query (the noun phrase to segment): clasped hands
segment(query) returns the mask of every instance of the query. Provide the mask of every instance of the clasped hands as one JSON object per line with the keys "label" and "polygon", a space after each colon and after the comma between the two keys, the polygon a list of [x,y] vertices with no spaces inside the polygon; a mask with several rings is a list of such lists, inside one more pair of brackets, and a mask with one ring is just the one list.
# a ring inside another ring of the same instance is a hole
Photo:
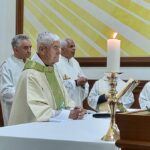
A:
{"label": "clasped hands", "polygon": [[83,118],[85,113],[86,113],[86,109],[84,109],[80,107],[75,107],[74,109],[70,111],[69,118],[72,119],[77,120],[78,118],[78,120]]}
{"label": "clasped hands", "polygon": [[76,81],[77,86],[84,86],[87,81],[88,81],[87,78],[83,77],[84,76],[79,76],[77,80]]}

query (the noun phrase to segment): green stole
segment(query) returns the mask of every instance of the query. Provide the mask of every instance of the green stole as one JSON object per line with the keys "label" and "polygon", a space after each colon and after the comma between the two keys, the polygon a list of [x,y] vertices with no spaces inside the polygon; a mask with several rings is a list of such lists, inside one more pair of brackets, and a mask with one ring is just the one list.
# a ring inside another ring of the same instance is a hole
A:
{"label": "green stole", "polygon": [[44,72],[46,76],[47,80],[49,84],[49,86],[53,94],[54,99],[57,107],[57,110],[59,110],[63,108],[65,108],[65,99],[60,86],[57,79],[54,71],[54,67],[46,66],[44,66],[34,61],[28,60],[30,61],[27,61],[25,65],[24,70],[27,69],[32,69],[36,70],[40,72]]}

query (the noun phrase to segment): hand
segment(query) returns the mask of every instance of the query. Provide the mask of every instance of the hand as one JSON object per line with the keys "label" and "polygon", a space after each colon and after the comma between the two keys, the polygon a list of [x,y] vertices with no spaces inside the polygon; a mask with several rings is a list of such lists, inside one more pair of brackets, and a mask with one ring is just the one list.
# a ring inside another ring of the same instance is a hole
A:
{"label": "hand", "polygon": [[74,109],[70,111],[69,119],[70,118],[75,120],[78,119],[82,119],[83,118],[85,113],[86,113],[86,110],[80,107],[75,107]]}
{"label": "hand", "polygon": [[107,101],[110,95],[109,94],[105,94],[105,98]]}
{"label": "hand", "polygon": [[86,78],[82,76],[78,78],[77,81],[77,85],[80,86],[84,86],[87,81],[88,81],[87,78]]}

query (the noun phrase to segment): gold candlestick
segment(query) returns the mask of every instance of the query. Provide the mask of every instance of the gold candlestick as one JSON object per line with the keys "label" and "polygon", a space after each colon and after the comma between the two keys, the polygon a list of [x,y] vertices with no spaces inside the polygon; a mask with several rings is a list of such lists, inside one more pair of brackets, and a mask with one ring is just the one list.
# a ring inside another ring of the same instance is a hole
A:
{"label": "gold candlestick", "polygon": [[118,139],[119,139],[120,135],[119,130],[115,122],[115,117],[117,105],[117,99],[116,95],[117,93],[116,89],[117,83],[117,73],[111,73],[111,76],[108,78],[110,83],[110,90],[109,92],[110,94],[108,98],[108,102],[110,110],[111,117],[110,124],[109,128],[106,134],[106,136],[105,134],[102,138],[102,140],[107,141],[114,141]]}
{"label": "gold candlestick", "polygon": [[[118,73],[114,73],[116,72],[110,74],[112,75],[108,78],[109,80],[110,86],[110,90],[109,92],[110,94],[108,98],[108,106],[109,104],[111,118],[109,128],[106,134],[102,138],[102,140],[107,141],[115,141],[120,138],[120,133],[116,123],[115,124],[115,119],[116,109],[119,108],[119,110],[125,112],[123,111],[127,111],[126,110],[123,105],[124,104],[122,104],[118,102],[121,97],[126,94],[128,95],[128,94],[132,92],[135,87],[139,84],[139,81],[137,80],[130,79],[127,83],[126,85],[121,92],[117,93],[116,89],[117,83],[117,77]],[[122,107],[117,107],[120,105]]]}

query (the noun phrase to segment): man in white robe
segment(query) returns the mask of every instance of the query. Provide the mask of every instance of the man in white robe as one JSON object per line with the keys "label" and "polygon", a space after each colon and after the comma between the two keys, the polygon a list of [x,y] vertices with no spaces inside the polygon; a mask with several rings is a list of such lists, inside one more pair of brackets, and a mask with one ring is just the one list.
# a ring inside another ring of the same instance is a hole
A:
{"label": "man in white robe", "polygon": [[71,39],[65,39],[65,40],[61,42],[61,56],[59,62],[55,65],[57,65],[58,71],[60,75],[63,80],[64,85],[66,88],[69,94],[69,95],[74,101],[77,106],[83,106],[83,100],[88,96],[89,90],[89,85],[87,81],[87,79],[83,73],[79,64],[75,58],[74,57],[76,48],[75,45],[74,41]]}
{"label": "man in white robe", "polygon": [[[106,74],[105,75],[105,76],[94,83],[94,84],[92,88],[88,97],[88,102],[89,106],[90,106],[94,109],[98,111],[109,111],[108,105],[107,101],[110,88],[108,77],[110,75]],[[131,94],[127,95],[127,96],[125,95],[119,100],[123,105],[125,108],[130,108],[134,101],[134,97],[132,92]],[[120,92],[125,86],[126,84],[127,83],[122,80],[121,80],[119,76],[117,78],[117,84],[116,88],[117,92]]]}
{"label": "man in white robe", "polygon": [[139,96],[139,102],[140,108],[144,109],[149,108],[150,108],[150,82],[147,82],[141,92]]}
{"label": "man in white robe", "polygon": [[59,121],[69,119],[79,119],[83,118],[85,111],[84,109],[78,107],[74,107],[74,103],[69,97],[66,91],[58,74],[54,64],[58,62],[61,49],[60,48],[60,41],[58,36],[54,34],[47,32],[43,32],[38,35],[37,42],[37,54],[33,55],[32,61],[28,61],[25,66],[24,70],[22,73],[16,89],[16,92],[9,121],[9,125],[33,122],[36,121],[51,121],[55,120]]}
{"label": "man in white robe", "polygon": [[8,121],[14,96],[17,83],[17,82],[24,67],[24,66],[26,59],[30,57],[31,55],[31,43],[29,37],[25,35],[21,34],[20,34],[18,35],[17,35],[13,38],[11,43],[14,54],[12,55],[4,61],[0,67],[0,90],[2,113],[3,115],[4,125],[8,125]]}

